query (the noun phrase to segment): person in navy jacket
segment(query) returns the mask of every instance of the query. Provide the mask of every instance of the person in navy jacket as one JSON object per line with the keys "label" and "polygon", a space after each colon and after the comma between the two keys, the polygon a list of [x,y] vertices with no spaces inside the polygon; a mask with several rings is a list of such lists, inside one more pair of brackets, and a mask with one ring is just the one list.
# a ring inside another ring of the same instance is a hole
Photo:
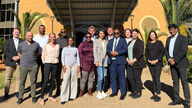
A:
{"label": "person in navy jacket", "polygon": [[126,94],[126,87],[125,72],[126,58],[127,48],[127,44],[125,39],[120,37],[120,33],[119,29],[115,29],[114,32],[114,38],[110,40],[109,41],[107,47],[107,53],[109,57],[108,60],[110,75],[112,91],[112,94],[109,96],[112,97],[116,96],[118,91],[117,90],[117,76],[118,76],[120,88],[121,93],[120,100],[123,100],[125,98]]}

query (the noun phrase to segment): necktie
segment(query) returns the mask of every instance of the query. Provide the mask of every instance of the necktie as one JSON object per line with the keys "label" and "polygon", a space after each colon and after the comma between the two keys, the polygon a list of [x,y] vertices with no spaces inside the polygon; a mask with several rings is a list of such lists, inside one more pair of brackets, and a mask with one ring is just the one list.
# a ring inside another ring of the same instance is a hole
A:
{"label": "necktie", "polygon": [[114,51],[116,49],[117,45],[117,38],[115,38]]}

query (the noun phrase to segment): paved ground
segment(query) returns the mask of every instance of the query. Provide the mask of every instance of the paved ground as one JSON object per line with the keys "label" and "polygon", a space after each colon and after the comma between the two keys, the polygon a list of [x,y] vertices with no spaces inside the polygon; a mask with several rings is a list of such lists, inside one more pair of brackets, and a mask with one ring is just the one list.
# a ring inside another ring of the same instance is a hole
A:
{"label": "paved ground", "polygon": [[[12,84],[10,94],[11,94],[11,98],[6,101],[2,101],[4,100],[2,99],[4,90],[0,90],[0,108],[39,108],[43,107],[48,108],[94,108],[183,108],[183,106],[181,105],[174,106],[172,107],[168,106],[168,103],[172,101],[171,99],[173,98],[173,92],[171,76],[167,73],[162,72],[161,78],[162,86],[162,91],[161,96],[162,100],[160,102],[156,103],[151,100],[150,99],[152,86],[151,77],[149,72],[147,68],[143,70],[142,77],[143,82],[144,86],[143,94],[141,98],[134,100],[127,96],[125,100],[121,101],[119,100],[120,94],[120,92],[117,97],[111,98],[106,98],[103,100],[98,100],[96,97],[96,93],[97,95],[96,91],[92,97],[91,97],[86,94],[81,98],[77,98],[76,100],[72,101],[69,102],[64,105],[61,105],[60,102],[60,98],[56,96],[57,102],[54,102],[46,101],[45,106],[41,106],[38,102],[36,104],[32,104],[31,100],[32,99],[28,97],[30,92],[25,93],[24,97],[25,101],[20,105],[17,105],[16,103],[17,99],[14,95],[14,83]],[[28,87],[30,86],[29,79],[29,75],[28,77],[26,87]],[[40,89],[39,87],[37,90],[37,97],[39,97]],[[180,93],[182,98],[183,98],[183,92],[181,89]],[[111,88],[107,93],[109,95],[111,92]],[[192,84],[190,84],[190,88],[192,89]],[[38,81],[39,81],[40,76],[39,74]],[[192,95],[192,91],[191,89],[191,93]],[[39,86],[39,85],[40,84],[36,85]],[[44,97],[47,98],[47,96]]]}

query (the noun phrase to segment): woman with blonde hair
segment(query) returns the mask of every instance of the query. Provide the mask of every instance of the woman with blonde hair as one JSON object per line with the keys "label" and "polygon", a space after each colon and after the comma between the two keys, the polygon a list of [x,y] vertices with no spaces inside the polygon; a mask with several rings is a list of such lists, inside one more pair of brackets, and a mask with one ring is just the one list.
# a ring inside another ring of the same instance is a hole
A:
{"label": "woman with blonde hair", "polygon": [[48,99],[49,100],[53,102],[56,102],[56,98],[55,100],[52,96],[52,91],[53,91],[55,87],[55,83],[54,79],[57,71],[58,65],[59,59],[58,61],[59,55],[59,44],[56,44],[56,34],[54,33],[50,33],[49,36],[49,43],[44,46],[42,53],[42,61],[44,65],[44,80],[41,90],[41,94],[39,102],[42,105],[46,104],[44,102],[45,87],[46,89],[47,84],[49,81],[49,76],[51,75],[50,83],[50,87]]}

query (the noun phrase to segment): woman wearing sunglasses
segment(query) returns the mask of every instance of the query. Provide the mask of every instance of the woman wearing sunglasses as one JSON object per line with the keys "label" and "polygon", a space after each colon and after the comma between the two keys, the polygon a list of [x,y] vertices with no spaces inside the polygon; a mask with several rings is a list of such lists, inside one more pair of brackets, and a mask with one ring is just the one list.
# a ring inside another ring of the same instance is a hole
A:
{"label": "woman wearing sunglasses", "polygon": [[80,59],[80,65],[82,69],[80,83],[80,92],[79,96],[82,97],[84,93],[84,90],[86,82],[88,82],[88,93],[91,97],[92,95],[92,90],[94,78],[95,66],[94,62],[93,49],[93,41],[91,39],[91,35],[90,33],[86,33],[86,41],[82,42],[79,46],[78,48]]}

